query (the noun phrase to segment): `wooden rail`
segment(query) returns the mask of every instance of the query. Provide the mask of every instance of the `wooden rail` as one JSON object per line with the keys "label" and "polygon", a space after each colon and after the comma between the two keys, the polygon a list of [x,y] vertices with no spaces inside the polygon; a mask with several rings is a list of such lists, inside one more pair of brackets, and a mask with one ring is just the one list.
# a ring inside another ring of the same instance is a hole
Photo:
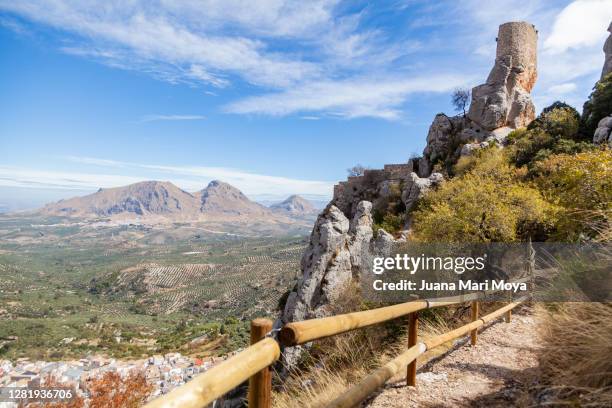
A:
{"label": "wooden rail", "polygon": [[395,305],[376,309],[333,316],[290,323],[284,326],[280,331],[279,340],[284,346],[294,346],[331,336],[395,319],[421,310],[452,305],[460,303],[481,299],[486,295],[485,291],[463,295],[431,299],[417,300]]}
{"label": "wooden rail", "polygon": [[486,323],[495,319],[514,308],[526,300],[526,297],[499,309],[492,313],[461,327],[426,341],[418,343],[383,366],[379,368],[359,382],[351,387],[344,393],[338,397],[327,406],[329,408],[346,408],[353,407],[357,405],[369,396],[391,378],[404,369],[426,351],[466,334],[475,329],[482,326]]}
{"label": "wooden rail", "polygon": [[[416,358],[426,351],[472,331],[472,344],[475,344],[475,331],[487,322],[506,313],[506,321],[509,321],[511,310],[525,300],[523,299],[511,303],[486,316],[478,318],[478,301],[494,290],[450,297],[418,300],[376,309],[290,323],[282,328],[279,335],[279,342],[286,346],[293,346],[391,320],[403,316],[410,315],[409,338],[409,347],[406,351],[376,370],[331,403],[330,407],[350,407],[359,403],[401,370],[406,370],[407,383],[414,386],[416,382]],[[257,319],[252,322],[251,331],[251,346],[224,362],[197,376],[189,382],[146,404],[145,408],[177,407],[194,408],[204,407],[250,378],[248,399],[250,408],[269,408],[271,404],[271,379],[269,367],[280,358],[280,346],[273,338],[265,338],[272,326],[270,321],[263,319]],[[466,302],[473,302],[472,314],[473,322],[442,335],[423,342],[417,342],[417,314],[420,310],[457,304]],[[516,282],[528,281],[524,279]]]}

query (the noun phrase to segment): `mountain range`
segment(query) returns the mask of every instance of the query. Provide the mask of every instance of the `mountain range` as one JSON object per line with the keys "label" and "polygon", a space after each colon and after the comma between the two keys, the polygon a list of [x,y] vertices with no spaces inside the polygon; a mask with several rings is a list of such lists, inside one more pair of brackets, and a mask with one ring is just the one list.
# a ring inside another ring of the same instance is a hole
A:
{"label": "mountain range", "polygon": [[316,215],[317,211],[313,205],[302,197],[294,195],[282,202],[268,207],[252,201],[238,189],[225,182],[215,180],[210,182],[206,188],[194,193],[187,192],[169,182],[155,181],[145,181],[122,187],[103,189],[89,195],[62,200],[44,206],[39,212],[44,215],[63,216],[82,218],[110,218],[116,220],[134,219],[152,221],[184,222],[188,221],[277,220],[284,221]]}

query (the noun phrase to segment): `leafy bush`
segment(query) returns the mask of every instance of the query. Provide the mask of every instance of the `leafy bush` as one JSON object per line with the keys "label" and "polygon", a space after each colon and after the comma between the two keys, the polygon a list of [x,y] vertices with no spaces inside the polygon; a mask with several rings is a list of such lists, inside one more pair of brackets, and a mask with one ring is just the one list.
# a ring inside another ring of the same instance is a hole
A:
{"label": "leafy bush", "polygon": [[552,228],[554,220],[555,208],[545,201],[537,189],[521,181],[522,173],[508,164],[502,151],[496,148],[483,149],[471,163],[463,163],[463,174],[444,182],[437,190],[429,192],[422,200],[413,218],[414,236],[417,240],[435,242],[510,242],[530,238],[538,240],[544,239]]}
{"label": "leafy bush", "polygon": [[535,162],[543,160],[553,154],[565,153],[570,154],[578,153],[592,148],[592,144],[579,140],[578,133],[580,122],[580,116],[574,108],[561,102],[555,102],[554,104],[544,109],[541,115],[529,124],[526,129],[519,129],[510,133],[507,140],[510,147],[510,156],[515,165],[520,166],[527,165],[530,169]]}
{"label": "leafy bush", "polygon": [[404,222],[404,215],[396,215],[388,213],[382,217],[382,219],[379,223],[375,222],[373,226],[373,229],[376,235],[379,229],[383,229],[387,232],[392,234],[396,234],[402,229]]}
{"label": "leafy bush", "polygon": [[536,182],[546,198],[551,202],[563,208],[564,216],[559,219],[558,232],[558,238],[574,241],[582,237],[592,237],[609,223],[609,217],[612,210],[612,150],[593,150],[575,155],[564,154],[552,156],[538,163],[535,170],[538,175]]}
{"label": "leafy bush", "polygon": [[596,83],[594,90],[589,97],[589,99],[584,105],[582,119],[580,125],[580,137],[585,140],[592,140],[596,128],[599,121],[606,116],[612,114],[612,73],[610,73],[601,80]]}

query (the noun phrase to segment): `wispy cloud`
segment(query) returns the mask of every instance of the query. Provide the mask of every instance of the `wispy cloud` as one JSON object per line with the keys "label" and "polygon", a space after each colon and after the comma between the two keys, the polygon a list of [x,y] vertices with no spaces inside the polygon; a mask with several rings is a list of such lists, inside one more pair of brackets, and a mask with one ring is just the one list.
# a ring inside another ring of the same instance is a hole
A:
{"label": "wispy cloud", "polygon": [[203,120],[207,118],[202,115],[164,115],[156,114],[154,115],[146,115],[141,118],[140,122],[166,121],[184,121]]}
{"label": "wispy cloud", "polygon": [[[603,62],[601,48],[612,11],[611,0],[546,1],[542,0],[464,0],[376,2],[372,5],[360,2],[352,4],[339,0],[261,0],[255,5],[244,0],[129,1],[107,0],[102,8],[97,2],[69,0],[0,0],[0,9],[29,20],[55,28],[66,37],[60,48],[64,52],[96,60],[116,68],[142,71],[167,82],[203,85],[217,94],[230,87],[246,85],[244,96],[225,104],[223,111],[242,114],[288,115],[312,112],[319,116],[349,118],[367,117],[391,120],[402,118],[409,110],[409,97],[416,92],[444,92],[462,83],[467,76],[478,72],[481,83],[493,61],[497,26],[506,21],[526,20],[535,24],[540,33],[539,81],[535,91],[537,100],[550,102],[549,90],[563,90],[576,101],[585,98]],[[188,120],[180,115],[159,115],[158,120]],[[571,81],[577,85],[573,91],[555,87]],[[367,24],[375,9],[384,11]],[[438,85],[440,78],[456,78],[449,88],[447,79]]]}
{"label": "wispy cloud", "polygon": [[426,77],[416,77],[409,79],[390,79],[384,78],[379,80],[365,78],[343,81],[314,82],[282,92],[250,97],[226,106],[226,111],[233,113],[284,115],[301,112],[319,112],[344,118],[373,117],[385,119],[398,119],[401,115],[400,108],[410,94],[422,92],[446,92],[460,86],[464,86],[473,81],[474,77],[455,75],[433,75]]}
{"label": "wispy cloud", "polygon": [[125,167],[126,163],[114,160],[79,156],[66,156],[62,158],[71,162],[98,166],[111,167]]}
{"label": "wispy cloud", "polygon": [[[0,8],[31,20],[57,28],[69,38],[69,45],[62,45],[63,52],[97,60],[112,67],[142,71],[172,83],[196,83],[219,89],[226,88],[242,81],[255,86],[249,88],[248,97],[231,102],[225,110],[229,112],[280,115],[311,111],[344,118],[369,117],[394,120],[401,116],[400,107],[417,86],[397,77],[409,64],[401,58],[424,50],[424,44],[416,38],[393,38],[379,26],[362,24],[371,11],[367,6],[346,8],[340,0],[262,0],[255,6],[243,0],[188,0],[180,2],[163,1],[151,3],[143,0],[125,1],[109,0],[101,8],[96,2],[25,0],[18,2],[0,0]],[[423,81],[420,91],[438,91],[437,76],[421,73],[418,78]],[[193,115],[152,115],[142,120],[195,120]],[[372,77],[381,82],[382,90],[375,90]],[[356,86],[372,95],[360,94]],[[262,108],[253,105],[262,102]]]}
{"label": "wispy cloud", "polygon": [[[255,173],[233,168],[198,166],[171,166],[158,164],[127,162],[99,158],[70,156],[62,158],[69,162],[88,165],[101,168],[99,172],[91,171],[61,171],[33,169],[14,166],[0,166],[0,186],[81,190],[94,190],[98,188],[118,187],[137,182],[154,179],[161,180],[168,180],[188,191],[196,191],[205,187],[210,181],[218,179],[234,185],[250,196],[272,195],[278,197],[299,194],[331,197],[334,183],[328,181],[299,179]],[[111,168],[114,173],[109,173]]]}
{"label": "wispy cloud", "polygon": [[548,89],[548,93],[562,95],[575,91],[577,87],[575,83],[564,83],[552,86]]}

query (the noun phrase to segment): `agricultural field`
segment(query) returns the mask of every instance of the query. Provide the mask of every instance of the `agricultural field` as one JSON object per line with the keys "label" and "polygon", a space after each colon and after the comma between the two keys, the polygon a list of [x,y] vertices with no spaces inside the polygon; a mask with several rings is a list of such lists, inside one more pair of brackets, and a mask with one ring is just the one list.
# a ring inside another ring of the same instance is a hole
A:
{"label": "agricultural field", "polygon": [[306,245],[307,229],[298,229],[271,236],[264,230],[222,230],[223,226],[177,224],[166,227],[66,221],[57,217],[35,218],[0,216],[0,357],[14,359],[22,357],[51,360],[84,356],[90,353],[100,353],[122,358],[137,357],[176,350],[195,355],[221,354],[242,347],[248,340],[248,322],[254,317],[276,317],[280,299],[295,285],[299,271],[299,259]]}

